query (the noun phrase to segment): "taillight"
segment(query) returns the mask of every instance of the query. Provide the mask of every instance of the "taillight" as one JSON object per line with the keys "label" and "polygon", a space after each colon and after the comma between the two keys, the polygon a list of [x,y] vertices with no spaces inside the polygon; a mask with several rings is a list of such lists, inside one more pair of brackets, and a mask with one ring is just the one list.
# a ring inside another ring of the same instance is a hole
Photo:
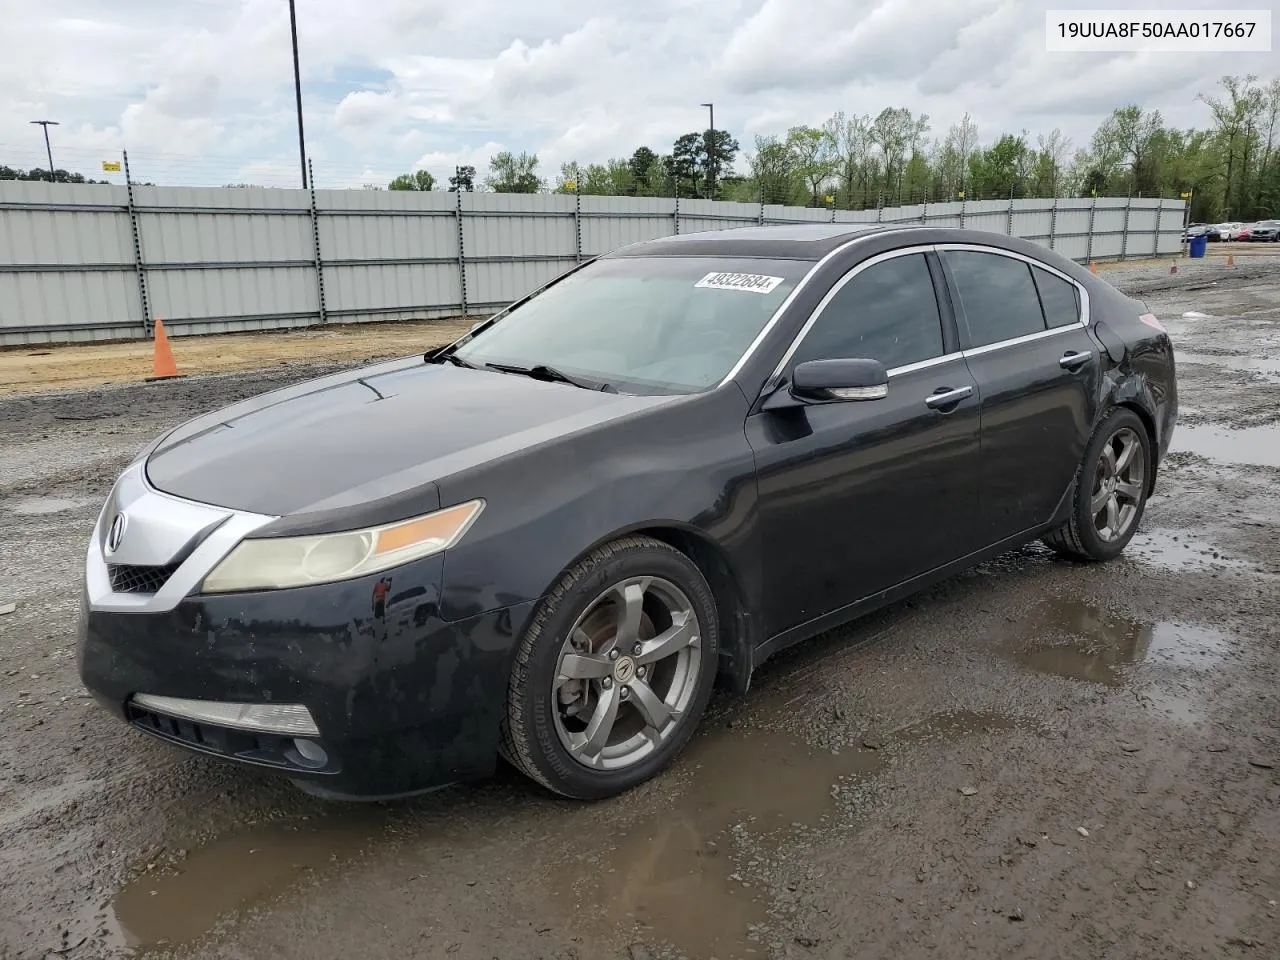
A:
{"label": "taillight", "polygon": [[1145,313],[1139,316],[1139,320],[1145,324],[1163,333],[1167,333],[1166,329],[1155,315],[1150,313]]}

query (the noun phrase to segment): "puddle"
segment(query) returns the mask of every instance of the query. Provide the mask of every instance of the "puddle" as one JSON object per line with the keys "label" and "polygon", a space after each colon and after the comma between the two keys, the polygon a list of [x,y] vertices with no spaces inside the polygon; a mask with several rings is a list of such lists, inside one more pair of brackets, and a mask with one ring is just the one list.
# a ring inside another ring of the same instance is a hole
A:
{"label": "puddle", "polygon": [[1233,370],[1255,372],[1280,379],[1280,358],[1228,355],[1224,356],[1195,354],[1191,353],[1184,354],[1178,353],[1176,357],[1177,364],[1196,364],[1226,367]]}
{"label": "puddle", "polygon": [[1180,425],[1174,430],[1171,448],[1172,452],[1190,452],[1212,459],[1231,463],[1275,467],[1280,467],[1280,423],[1252,427],[1232,429],[1219,425]]}
{"label": "puddle", "polygon": [[44,515],[62,512],[79,508],[85,505],[87,501],[48,497],[20,498],[8,504],[6,508],[13,512],[24,515]]}
{"label": "puddle", "polygon": [[1135,535],[1126,548],[1125,555],[1144,563],[1170,570],[1183,571],[1234,568],[1252,569],[1251,565],[1238,558],[1226,556],[1213,545],[1198,541],[1183,534],[1174,534],[1164,531],[1142,529]]}
{"label": "puddle", "polygon": [[670,942],[691,957],[725,959],[765,955],[764,945],[752,946],[748,936],[750,925],[767,921],[768,892],[738,873],[734,860],[735,838],[749,842],[753,851],[775,847],[784,836],[800,828],[818,826],[837,809],[833,790],[842,777],[874,774],[886,761],[874,751],[844,750],[837,754],[815,750],[790,737],[762,730],[697,737],[674,772],[688,771],[685,787],[659,811],[606,840],[607,853],[582,858],[554,874],[578,878],[556,894],[578,919],[586,914],[614,928],[641,927],[647,940]]}
{"label": "puddle", "polygon": [[1221,656],[1225,648],[1223,636],[1210,628],[1181,622],[1141,623],[1114,616],[1092,606],[1075,601],[1051,600],[1040,604],[1026,617],[1010,626],[1004,652],[1021,664],[1035,671],[1110,686],[1118,686],[1124,682],[1123,667],[1142,662],[1156,662],[1190,667],[1203,665]]}
{"label": "puddle", "polygon": [[367,818],[362,822],[353,818],[348,822],[327,819],[323,824],[266,824],[216,839],[171,868],[162,868],[143,874],[118,892],[111,905],[122,944],[135,949],[168,948],[190,942],[212,930],[219,919],[236,911],[263,905],[309,874],[354,857],[379,829]]}

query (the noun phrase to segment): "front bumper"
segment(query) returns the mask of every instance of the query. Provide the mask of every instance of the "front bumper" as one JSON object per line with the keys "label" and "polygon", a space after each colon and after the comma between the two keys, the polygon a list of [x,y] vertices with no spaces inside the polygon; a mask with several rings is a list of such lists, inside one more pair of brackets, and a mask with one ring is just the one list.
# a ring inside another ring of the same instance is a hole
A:
{"label": "front bumper", "polygon": [[[199,582],[243,536],[273,519],[175,498],[152,489],[139,462],[121,476],[99,518],[87,551],[78,656],[82,682],[109,710],[138,729],[191,750],[290,776],[317,792],[335,796],[373,798],[405,794],[487,774],[494,770],[514,646],[535,601],[499,606],[450,621],[442,618],[440,597],[444,560],[439,554],[356,580],[281,590],[202,596]],[[146,708],[134,701],[137,694],[227,704],[295,704],[305,706],[319,733],[299,745],[297,733],[249,731]]]}
{"label": "front bumper", "polygon": [[[499,609],[450,624],[438,617],[437,560],[427,569],[397,571],[391,591],[379,588],[379,579],[264,593],[186,598],[169,612],[135,614],[85,610],[80,648],[80,673],[85,686],[113,713],[141,730],[191,750],[304,780],[312,791],[343,797],[375,798],[404,794],[487,775],[494,770],[514,642],[534,603]],[[298,754],[291,735],[252,732],[198,723],[140,708],[131,699],[137,693],[218,702],[304,704],[315,721],[326,760],[320,767]]]}

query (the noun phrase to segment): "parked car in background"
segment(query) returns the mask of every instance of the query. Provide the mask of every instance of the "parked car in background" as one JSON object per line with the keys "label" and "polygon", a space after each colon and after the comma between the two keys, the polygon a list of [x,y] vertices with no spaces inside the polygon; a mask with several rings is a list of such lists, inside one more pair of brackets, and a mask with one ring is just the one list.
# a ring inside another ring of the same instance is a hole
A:
{"label": "parked car in background", "polygon": [[1239,234],[1245,227],[1244,223],[1234,222],[1228,222],[1215,225],[1215,229],[1217,230],[1222,241],[1235,241],[1239,239]]}
{"label": "parked car in background", "polygon": [[1188,226],[1184,232],[1183,240],[1188,241],[1195,237],[1206,235],[1209,242],[1220,240],[1220,235],[1216,226],[1207,224],[1193,224]]}
{"label": "parked car in background", "polygon": [[1252,224],[1244,224],[1237,233],[1236,238],[1236,242],[1248,242],[1251,238]]}
{"label": "parked car in background", "polygon": [[1249,240],[1255,242],[1280,242],[1280,220],[1270,219],[1261,221],[1251,226],[1249,233]]}
{"label": "parked car in background", "polygon": [[760,664],[781,650],[1037,538],[1073,561],[1116,559],[1137,530],[1176,422],[1177,388],[1171,339],[1147,307],[1073,261],[1027,240],[968,229],[812,224],[686,234],[633,244],[578,266],[442,348],[287,387],[177,425],[141,451],[112,488],[87,545],[78,659],[84,684],[122,722],[182,748],[294,779],[322,796],[375,798],[490,774],[500,755],[550,791],[584,800],[611,796],[658,774],[687,744],[717,683],[742,694]]}

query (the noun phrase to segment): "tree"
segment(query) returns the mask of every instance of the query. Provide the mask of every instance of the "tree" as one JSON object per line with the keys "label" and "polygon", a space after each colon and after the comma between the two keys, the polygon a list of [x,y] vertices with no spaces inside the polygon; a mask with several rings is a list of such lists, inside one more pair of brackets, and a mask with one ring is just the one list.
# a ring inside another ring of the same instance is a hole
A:
{"label": "tree", "polygon": [[1006,134],[986,150],[976,153],[970,158],[969,175],[974,198],[1012,197],[1024,192],[1022,187],[1028,166],[1028,150],[1025,138]]}
{"label": "tree", "polygon": [[704,132],[699,165],[704,182],[708,185],[705,193],[709,198],[714,199],[710,192],[710,186],[712,182],[718,185],[731,175],[733,163],[739,150],[739,143],[728,131],[720,129],[708,130]]}
{"label": "tree", "polygon": [[658,158],[654,151],[646,146],[641,146],[635,150],[629,162],[633,183],[638,193],[646,192],[650,189],[649,172],[655,162]]}
{"label": "tree", "polygon": [[[835,175],[839,184],[838,191],[840,204],[849,209],[867,206],[867,185],[873,169],[870,159],[871,140],[870,135],[871,118],[867,116],[848,116],[843,112],[837,112],[824,124],[823,133],[827,140]],[[855,202],[855,191],[859,197]]]}
{"label": "tree", "polygon": [[697,188],[703,153],[703,136],[698,133],[688,133],[681,136],[674,142],[671,154],[665,160],[669,176],[674,181],[678,196],[686,195],[696,196],[698,192]]}
{"label": "tree", "polygon": [[449,178],[449,192],[472,192],[474,188],[474,182],[476,174],[475,166],[470,165],[457,166],[454,175]]}
{"label": "tree", "polygon": [[792,157],[795,171],[809,187],[813,207],[819,206],[819,188],[834,174],[836,167],[835,160],[831,152],[832,145],[821,129],[796,125],[787,131],[786,147]]}
{"label": "tree", "polygon": [[900,203],[905,161],[909,154],[918,148],[929,127],[928,115],[914,116],[909,108],[887,108],[881,111],[871,125],[870,135],[872,142],[880,148],[883,160],[884,192],[896,196]]}
{"label": "tree", "polygon": [[803,201],[807,193],[807,187],[797,168],[796,157],[789,144],[774,136],[765,137],[757,135],[755,139],[755,152],[748,160],[760,201],[771,204],[790,204]]}
{"label": "tree", "polygon": [[950,127],[944,140],[938,149],[935,163],[936,177],[939,193],[948,198],[955,197],[966,191],[970,158],[978,147],[978,128],[967,112],[961,120]]}
{"label": "tree", "polygon": [[539,161],[536,155],[522,152],[518,156],[509,151],[501,151],[493,156],[490,161],[490,170],[485,182],[487,187],[495,193],[538,193],[543,187],[543,183],[537,171]]}
{"label": "tree", "polygon": [[392,190],[429,191],[434,190],[435,179],[431,173],[425,170],[418,170],[412,173],[408,173],[398,176],[389,183],[387,189]]}
{"label": "tree", "polygon": [[1093,137],[1093,152],[1102,162],[1104,171],[1112,173],[1115,165],[1128,162],[1129,170],[1128,188],[1135,192],[1149,195],[1158,191],[1152,153],[1153,140],[1163,128],[1163,119],[1158,111],[1144,112],[1137,104],[1116,109],[1099,127]]}

